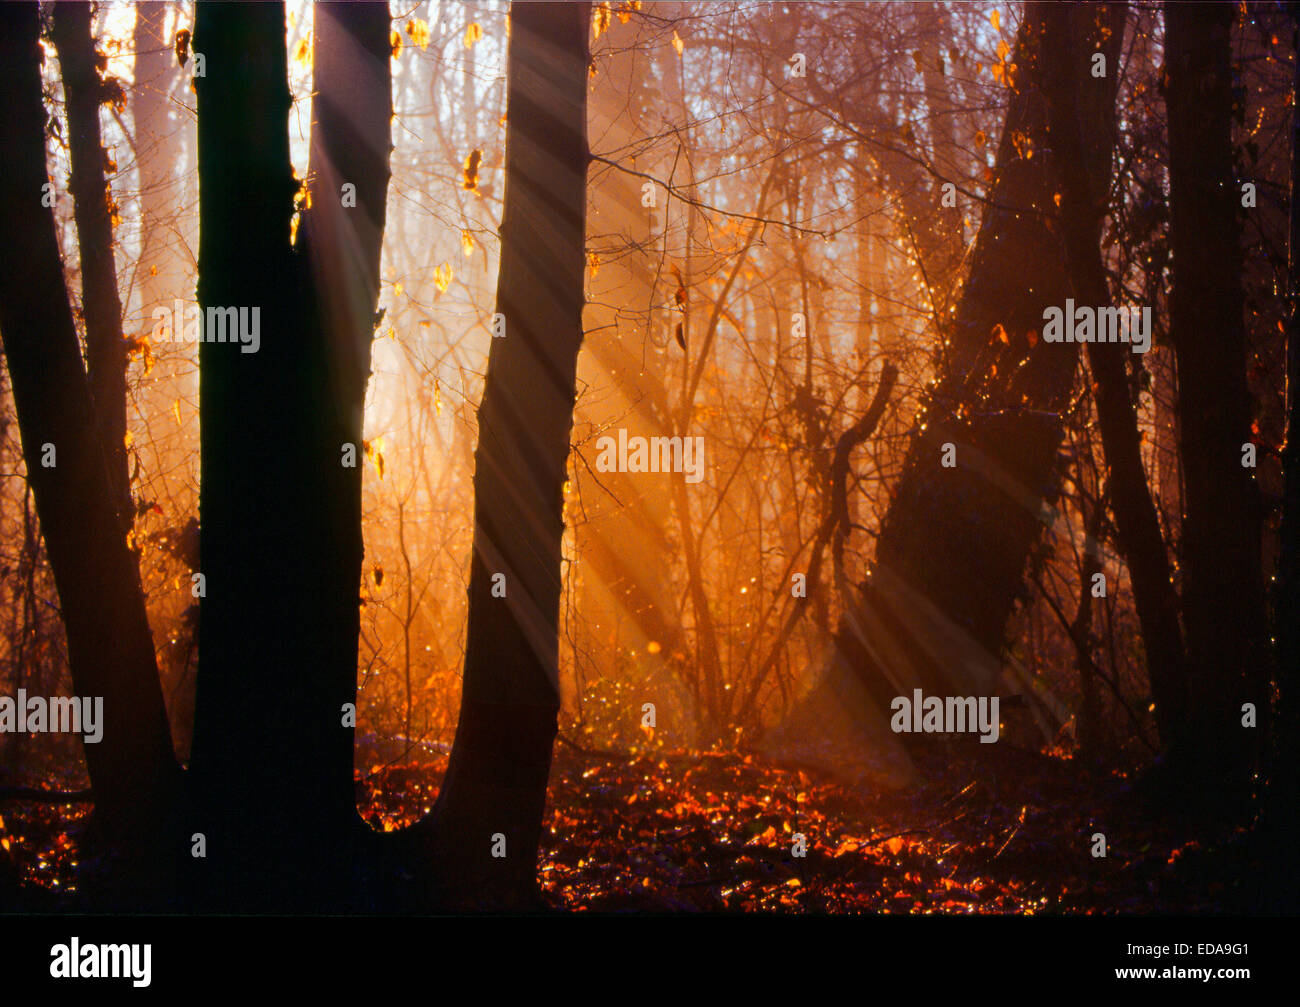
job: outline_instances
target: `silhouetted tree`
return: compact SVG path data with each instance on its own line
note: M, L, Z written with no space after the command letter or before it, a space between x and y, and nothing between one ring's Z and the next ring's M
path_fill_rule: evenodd
M558 644L563 492L575 394L576 364L582 337L587 148L586 107L590 3L529 3L512 5L507 70L506 182L497 302L507 333L492 342L479 420L475 481L475 528L469 592L469 623L460 715L447 775L433 813L410 837L423 844L445 898L456 901L472 897L478 905L528 905L536 886L536 858L559 707Z
M206 58L206 75L198 79L201 220L199 303L206 310L235 307L260 311L260 346L204 341L200 348L202 433L201 550L206 593L201 606L200 655L193 765L198 806L195 828L208 836L208 892L239 905L334 905L349 883L357 826L352 783L352 722L344 705L356 702L357 609L361 555L360 507L361 417L378 285L378 261L388 175L390 96L387 4L317 6L311 205L303 209L302 242L291 245L290 224L298 188L289 163L284 5L203 4L197 9L195 49Z
M60 600L75 693L83 697L104 697L103 741L84 748L95 801L95 821L104 839L126 859L133 855L147 861L161 839L175 796L178 776L135 557L127 544L128 523L119 512L63 275L45 159L45 128L37 4L0 6L0 97L7 111L0 135L0 162L6 166L0 206L0 328L15 401L27 471ZM102 186L84 197L103 200Z
M131 499L126 443L126 349L122 328L122 311L114 259L112 221L115 205L105 174L107 155L101 140L99 111L102 104L122 98L120 84L103 76L106 60L95 50L89 2L70 2L53 6L51 16L51 36L58 51L67 115L71 184L81 266L82 312L85 324L87 370L117 504L126 522L131 520Z
M1243 447L1251 438L1252 403L1248 386L1238 210L1240 203L1232 141L1233 107L1231 36L1236 7L1216 4L1166 4L1165 9L1172 268L1171 335L1177 360L1181 460L1184 474L1183 601L1188 660L1188 716L1174 755L1203 807L1212 798L1239 800L1250 796L1249 771L1269 706L1259 496L1252 469L1244 466ZM1261 722L1257 730L1242 727L1243 703L1253 703Z
M848 608L836 634L836 650L863 676L879 706L917 686L933 693L995 693L1006 624L1023 586L1025 567L1058 492L1062 415L1073 385L1078 353L1076 344L1045 344L1040 337L1045 307L1063 306L1070 289L1053 197L1060 192L1059 153L1051 135L1049 108L1068 94L1090 144L1084 166L1092 191L1103 189L1110 168L1114 82L1091 76L1090 53L1103 52L1113 75L1123 33L1124 9L1100 4L1059 5L1028 3L1006 72L1014 85L971 265L953 323L936 355L936 377L880 532L874 565L861 593L861 603ZM955 467L941 465L944 444L955 447Z
M1089 342L1088 357L1100 432L1109 471L1109 491L1120 549L1127 563L1143 639L1157 723L1164 743L1171 744L1185 716L1186 690L1177 596L1173 587L1168 553L1144 469L1134 395L1126 361L1134 356L1126 343ZM1051 128L1062 183L1061 226L1075 303L1096 308L1112 303L1110 289L1099 241L1110 185L1110 173L1088 176L1088 142L1081 129L1073 93L1061 88L1060 98L1052 104ZM1108 150L1114 147L1115 124L1113 118L1104 126L1112 139L1104 142ZM1068 59L1069 52L1058 54L1057 60Z

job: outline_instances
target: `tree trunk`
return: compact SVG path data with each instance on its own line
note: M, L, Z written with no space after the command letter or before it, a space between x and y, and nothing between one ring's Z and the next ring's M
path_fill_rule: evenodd
M316 740L322 797L335 821L361 825L355 811L354 728L338 726L344 704L356 704L360 584L363 559L362 504L362 464L351 467L339 464L343 445L354 445L358 459L362 457L364 404L380 283L380 264L390 169L392 105L390 14L386 0L376 2L316 4L313 37L314 93L312 111L309 208L304 212L298 252L307 276L307 292L313 311L312 353L322 356L326 379L315 387L313 450L328 461L322 468L322 539L332 547L315 553L309 575L322 587L313 617L324 653L315 684L335 720Z
M1040 337L1045 307L1062 306L1069 292L1061 238L1052 221L1059 184L1058 155L1049 132L1049 103L1070 92L1081 121L1098 140L1085 165L1089 180L1109 177L1115 65L1123 32L1123 12L1098 4L1062 5L1029 3L1012 58L1015 84L970 270L952 328L937 353L935 379L882 527L873 569L862 590L861 603L848 609L836 634L837 655L858 671L883 710L892 697L919 687L930 693L989 694L996 692L1006 623L1023 588L1025 567L1059 490L1058 446L1077 361L1075 344L1045 344ZM1091 78L1088 56L1095 49L1105 53L1112 74L1104 81ZM943 444L955 446L955 468L940 466ZM1056 65L1051 53L1069 53L1067 65Z
M1243 445L1250 440L1252 407L1248 386L1237 211L1240 197L1233 163L1231 30L1236 8L1217 4L1167 4L1165 8L1172 259L1171 334L1177 358L1182 466L1185 486L1183 534L1184 607L1189 665L1188 720L1173 757L1202 804L1210 797L1229 799L1250 796L1249 771L1268 706L1259 498L1252 469L1243 467ZM1242 727L1243 703L1254 703L1261 725L1254 730Z
M22 439L25 462L62 608L74 688L79 697L103 697L103 741L85 746L86 762L95 798L95 820L114 846L139 853L158 848L178 777L136 561L126 543L127 527L119 516L64 281L45 163L45 114L42 98L37 4L0 5L0 95L7 113L0 135L0 163L5 164L5 193L0 209L0 325Z
M198 83L201 221L199 302L205 308L260 309L260 345L206 341L200 346L202 431L201 552L207 591L201 606L200 658L193 761L199 805L198 829L208 836L208 856L199 886L235 908L337 906L350 880L358 833L352 782L353 723L344 706L355 701L361 539L360 516L361 412L369 366L388 169L391 98L386 4L317 7L311 165L316 178L297 253L289 242L295 189L289 160L284 6L201 4L198 9L195 46L208 63Z
M52 8L52 38L58 53L66 106L71 183L81 268L82 310L86 332L86 356L90 388L98 416L102 444L114 492L114 501L125 524L129 527L133 519L126 444L126 352L122 329L122 307L118 292L111 216L115 205L105 173L107 154L101 142L99 111L107 96L101 73L106 61L95 51L89 2L59 3Z
M216 895L222 908L301 907L308 892L318 894L342 873L327 853L339 843L321 801L321 776L314 758L328 722L342 734L339 709L317 688L322 641L313 639L311 612L323 587L308 578L311 554L320 548L322 500L313 491L323 467L339 459L310 457L312 381L322 380L302 316L302 286L289 243L295 188L290 165L287 120L289 105L283 4L197 4L195 50L206 58L206 75L197 79L200 196L199 307L239 307L260 313L260 346L252 353L240 343L204 341L199 347L201 437L200 552L206 592L200 604L200 636L192 768L197 805L194 828L207 838L207 857L195 863L201 898ZM321 874L311 888L302 885L316 870Z
M1088 343L1088 358L1094 382L1093 393L1109 475L1109 488L1120 547L1128 567L1144 644L1157 724L1165 744L1172 742L1185 716L1186 698L1182 641L1168 555L1142 461L1140 436L1126 362L1132 351L1125 343ZM1073 293L1077 303L1097 309L1110 304L1110 289L1099 242L1109 188L1110 172L1090 178L1085 166L1093 162L1070 89L1062 89L1061 99L1052 104L1051 127L1062 182L1061 225ZM1111 120L1101 141L1096 133L1088 134L1110 151L1116 126Z
M475 479L475 530L470 582L468 638L459 722L447 775L432 815L413 831L433 860L443 897L453 902L472 897L477 905L516 905L529 900L536 887L536 859L558 711L558 621L561 578L562 496L575 396L576 361L582 340L585 193L588 152L586 137L587 48L591 9L588 3L532 3L512 5L508 64L506 182L497 309L505 317L506 337L492 340L480 417Z

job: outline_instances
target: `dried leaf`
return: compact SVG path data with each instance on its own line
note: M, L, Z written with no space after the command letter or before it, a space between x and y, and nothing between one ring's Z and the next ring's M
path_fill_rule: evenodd
M427 22L420 18L412 18L406 23L405 29L413 44L418 45L421 50L427 50L430 39L430 31Z
M463 188L468 191L477 191L479 170L482 162L483 152L479 149L474 149L467 157L464 163L463 178Z
M602 33L609 29L611 21L611 8L609 2L602 2L597 4L593 12L593 38L598 39Z

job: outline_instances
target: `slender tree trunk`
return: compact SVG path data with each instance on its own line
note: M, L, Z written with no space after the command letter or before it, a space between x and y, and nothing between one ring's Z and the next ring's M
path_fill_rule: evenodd
M1172 259L1171 334L1176 353L1180 402L1181 456L1185 487L1183 535L1184 607L1189 659L1188 719L1174 755L1202 806L1208 798L1240 799L1250 796L1249 772L1268 707L1259 499L1252 469L1243 467L1243 446L1250 440L1252 407L1246 376L1246 349L1237 212L1240 198L1234 166L1231 37L1235 6L1214 4L1167 4L1165 8ZM1253 730L1242 725L1244 703L1253 703L1261 724Z
M1167 550L1141 458L1141 441L1126 360L1132 351L1125 343L1088 343L1088 358L1094 382L1093 393L1110 478L1108 487L1121 548L1128 566L1144 644L1157 724L1166 745L1172 742L1185 716L1186 698L1182 642ZM1052 107L1052 133L1062 185L1061 223L1073 294L1078 303L1097 310L1111 302L1108 278L1098 242L1107 206L1110 172L1088 177L1089 154L1072 91L1064 88ZM1111 150L1116 126L1111 120L1106 131L1112 139L1102 140L1092 133L1093 141ZM1070 56L1068 48L1056 57L1061 63Z
M322 454L322 539L332 547L314 554L312 572L322 586L314 618L324 652L316 684L334 721L318 738L324 799L333 819L359 825L354 798L354 728L339 728L343 704L356 704L357 650L360 627L359 595L363 564L362 465L341 465L343 445L352 445L361 459L365 392L370 373L390 170L392 103L389 5L381 2L317 3L313 36L314 85L310 165L310 207L304 212L298 252L307 276L307 295L314 310L312 352L322 356L325 379L315 389L313 444Z
M497 309L505 318L506 336L493 340L479 422L475 483L475 530L469 594L468 641L459 721L447 775L433 814L413 832L433 860L444 899L473 898L477 904L517 905L535 892L537 852L558 710L558 622L561 579L562 496L575 396L576 362L582 339L585 198L588 151L586 137L587 47L591 11L588 3L532 3L512 5L508 64L506 182Z
M90 389L94 400L115 501L124 522L131 524L132 510L126 444L126 354L113 248L112 215L115 205L105 172L107 157L101 139L99 108L109 98L101 75L106 60L95 51L89 2L68 2L52 6L52 38L58 52L66 106L72 191L81 265L82 309L86 332L86 356Z
M1154 371L1153 394L1155 405L1155 455L1156 481L1161 517L1176 558L1179 551L1178 543L1181 536L1182 497L1181 476L1178 454L1178 396L1176 378L1176 363L1172 346L1166 343L1153 348L1148 366Z
M0 98L7 112L0 136L0 162L5 165L5 191L0 211L0 326L22 439L25 462L64 617L74 689L79 697L103 697L103 740L85 747L86 762L95 796L95 821L118 846L138 853L159 848L178 777L136 561L126 542L127 526L119 516L64 281L45 162L45 112L42 100L37 4L0 5Z

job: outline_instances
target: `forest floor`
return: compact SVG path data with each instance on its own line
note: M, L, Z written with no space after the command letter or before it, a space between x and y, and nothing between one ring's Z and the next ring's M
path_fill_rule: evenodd
M816 773L774 765L754 756L697 753L618 756L588 754L561 743L556 749L540 858L542 892L556 908L594 912L977 913L1212 913L1257 911L1267 898L1264 869L1249 830L1222 828L1211 837L1150 816L1118 777L1089 780L1076 763L1002 746L996 755L978 746L932 751L917 764L925 784L905 791L852 789ZM437 776L416 770L392 770L371 776L369 819L379 829L407 824L393 800L411 787L433 799ZM1107 857L1091 856L1096 832L1106 835ZM806 856L792 856L797 833L806 837Z
M702 753L598 754L557 745L540 856L540 879L545 898L558 909L621 913L770 912L791 913L1225 913L1258 911L1266 904L1268 875L1251 831L1222 827L1213 835L1181 827L1147 811L1117 776L1090 778L1076 763L1002 746L935 749L917 762L923 785L902 791L850 788L815 772L774 765L755 756ZM77 878L76 826L89 807L8 800L0 810L0 858L51 896L75 890ZM372 768L357 785L363 815L377 830L392 831L418 818L435 797L446 760ZM1094 833L1106 837L1107 856L1093 857ZM799 833L806 838L806 856L792 855Z

